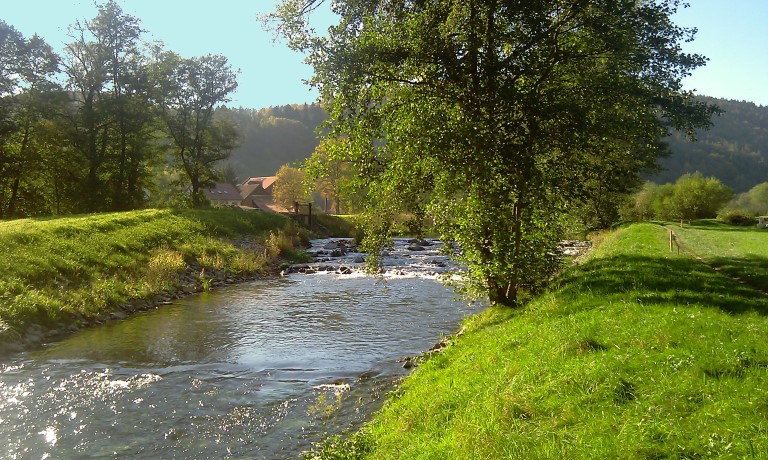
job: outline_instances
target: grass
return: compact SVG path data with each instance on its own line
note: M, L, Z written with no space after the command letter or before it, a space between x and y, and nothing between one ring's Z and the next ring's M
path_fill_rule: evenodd
M193 268L200 285L209 286L214 273L238 276L249 276L264 272L285 250L285 241L297 241L300 232L292 222L278 214L216 210L183 211L165 210L145 210L132 212L91 215L52 219L28 219L0 222L0 307L0 334L7 337L21 335L30 324L39 324L47 327L92 319L131 299L144 299L179 287L181 278ZM235 238L245 239L246 246L233 243ZM274 241L278 248L270 246L269 241Z
M347 237L352 238L358 236L356 230L356 215L334 215L319 212L313 215L313 217L321 225L332 235L338 237Z
M440 459L597 459L768 458L768 304L763 294L733 280L689 256L669 252L667 231L654 224L638 224L618 231L605 238L594 253L581 265L569 268L548 291L520 310L492 308L467 320L464 330L445 351L423 364L393 392L384 408L360 431L348 439L332 438L308 457L392 459L399 458ZM709 225L679 235L685 246L703 251L710 246L708 240L692 243L699 232L713 232L714 241L727 238L733 246L732 265L742 266L738 259L746 248L756 248L755 256L764 257L751 232Z
M713 266L757 288L768 291L768 237L768 229L755 226L743 227L731 226L712 220L700 220L681 228L677 225L669 225L682 240L685 249L697 255Z

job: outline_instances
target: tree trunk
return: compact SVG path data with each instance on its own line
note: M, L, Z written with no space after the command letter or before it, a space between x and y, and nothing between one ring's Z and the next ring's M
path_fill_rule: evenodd
M516 308L519 306L517 296L518 295L517 288L511 283L504 285L500 284L496 279L488 280L488 297L489 301L492 306L502 306L512 308Z
M27 148L29 144L30 134L31 129L28 121L25 127L24 134L20 148L20 155L17 173L14 179L10 200L7 213L7 217L13 217L16 211L16 202L18 198L18 192L24 168L24 159L27 152Z
M15 178L13 183L11 195L7 213L7 217L13 218L16 211L16 203L18 196L18 191L20 184L20 173Z

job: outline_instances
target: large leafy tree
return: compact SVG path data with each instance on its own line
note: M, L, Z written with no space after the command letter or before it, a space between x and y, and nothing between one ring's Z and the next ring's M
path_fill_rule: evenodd
M112 208L118 210L132 209L143 204L144 188L149 180L149 171L156 151L152 148L153 112L149 99L148 66L146 55L139 42L144 31L141 27L139 19L124 13L119 5L113 0L109 1L98 7L99 13L90 24L91 29L103 49L103 54L106 76L106 95L110 103L106 107L110 122L110 157L108 174L111 193Z
M447 238L457 241L468 268L465 287L474 295L486 294L491 303L517 306L522 292L538 288L556 268L555 247L562 234L561 217L568 207L588 199L597 188L594 181L615 188L633 185L636 172L653 165L664 150L658 140L673 128L692 133L695 127L706 126L713 108L695 101L681 86L680 79L705 62L704 57L682 53L680 44L694 33L671 22L678 1L637 0L423 0L406 2L387 0L345 0L330 3L340 21L323 36L315 36L305 20L321 0L285 0L278 9L281 30L294 48L311 52L308 59L316 71L313 81L330 111L334 136L347 136L347 152L361 172L369 190L368 240L373 250L385 241L392 217L402 209L426 206ZM628 180L600 181L611 176Z
M36 35L22 43L22 60L18 75L22 83L21 90L15 97L14 119L17 128L9 150L13 155L14 160L10 172L10 187L5 216L16 216L19 212L20 202L27 204L23 214L37 214L46 207L38 200L46 186L34 180L44 169L43 157L50 153L47 147L49 138L46 127L51 121L55 114L61 110L63 99L57 84L52 81L58 69L58 57L47 43Z
M332 211L337 214L342 214L342 202L345 211L349 212L352 205L352 197L349 192L354 189L354 183L357 176L351 161L344 157L344 140L324 139L314 151L310 157L306 159L303 165L311 189L315 192L319 192L321 199L330 200Z
M45 125L49 124L52 116L60 109L61 95L53 79L58 69L58 57L47 43L36 35L27 40L12 27L0 22L0 63L2 78L0 85L0 125L0 218L26 214L38 214L45 209L42 198L44 187L37 179L44 169L43 157L45 153L47 140Z
M128 209L140 205L143 200L142 185L148 180L149 168L153 153L149 141L152 120L147 82L147 68L139 42L143 30L138 19L125 13L114 0L110 0L98 6L98 15L90 21L78 21L69 28L72 43L66 44L64 64L68 88L73 97L71 114L69 118L69 140L81 155L86 165L80 199L85 210Z
M238 141L234 121L227 117L214 117L216 107L229 101L229 94L237 88L237 72L233 70L223 55L208 55L198 58L183 58L175 53L158 50L153 75L154 95L170 139L173 154L189 185L193 206L199 207L207 202L202 190L215 183L219 176L216 164L227 158Z
M671 217L688 220L699 218L710 218L715 217L720 209L732 199L733 191L718 179L713 177L704 177L699 171L692 174L685 174L676 181L670 201L671 207L670 211Z
M287 210L293 210L296 202L301 202L305 200L307 196L307 190L305 187L305 181L306 177L304 171L286 164L280 167L276 174L276 178L273 187L273 197L276 204Z

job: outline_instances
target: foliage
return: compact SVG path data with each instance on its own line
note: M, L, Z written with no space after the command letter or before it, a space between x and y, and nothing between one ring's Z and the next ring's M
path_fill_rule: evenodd
M191 185L193 205L201 205L202 189L218 178L217 163L238 144L233 122L224 112L213 118L214 109L228 100L227 95L236 87L235 74L221 55L184 59L158 45L147 46L140 20L124 12L115 0L94 3L97 13L92 19L75 21L68 29L70 39L59 56L38 35L28 39L0 20L0 218L135 209L145 207L150 200L165 205L176 198L167 192L171 189L184 191L184 187L167 187L163 184L167 155L171 151L176 154L175 174L168 174Z
M717 213L733 196L733 191L716 178L712 177L705 178L701 173L697 172L692 174L686 174L680 177L675 184L673 193L670 202L672 209L673 216L680 219L710 218L715 217Z
M295 202L301 202L305 201L308 195L305 185L305 174L301 169L293 167L289 165L283 165L277 172L272 194L276 204L288 210L293 210Z
M307 460L351 460L362 459L365 455L370 453L372 449L365 432L361 431L350 437L335 436L327 438L315 445L313 451L302 452L302 459Z
M237 144L237 137L234 121L224 117L214 117L216 106L229 101L229 94L237 88L237 72L232 70L225 57L220 55L207 55L200 58L182 58L174 52L158 51L153 72L153 96L160 108L160 113L172 143L172 150L175 158L189 183L193 206L199 207L206 203L203 192L217 182L219 174L216 168L217 162L225 159Z
M757 224L757 219L752 215L745 214L743 211L737 210L724 210L717 215L717 221L725 223L730 225L741 226L753 226Z
M357 438L329 441L330 450L340 445L341 456L355 451L355 442L361 443L355 456L342 458L439 458L443 459L490 458L646 459L651 458L753 458L768 449L764 429L768 415L765 405L768 319L764 296L688 256L668 252L666 229L642 223L612 233L583 264L568 268L549 292L532 301L525 311L491 308L467 321L461 333L446 350L422 365L391 394L388 402ZM728 256L751 253L765 262L768 252L754 231L707 224L684 229L680 236L687 248L693 236L708 238L695 245L703 253L718 254L718 246L731 248ZM761 273L760 288L768 290L767 266L740 257L731 266ZM333 458L332 451L316 458Z
M68 29L73 41L65 46L63 64L67 79L66 86L72 100L63 115L63 126L66 138L84 167L81 173L82 187L74 197L80 210L91 212L109 209L123 210L141 206L144 201L144 186L148 180L148 165L154 161L157 153L151 144L152 120L147 83L147 65L144 52L140 45L143 30L138 19L123 12L121 7L113 0L97 5L98 13L91 21L78 21Z
M681 53L680 42L691 38L693 31L675 26L670 20L679 2L593 2L549 1L521 2L439 0L432 2L337 1L330 4L340 21L325 38L313 34L305 19L319 0L300 1L286 0L278 8L281 30L293 48L311 52L308 60L316 69L313 80L329 110L333 138L346 138L343 155L354 162L368 195L366 227L367 247L374 255L387 240L393 218L401 212L430 213L446 239L456 241L468 266L464 287L471 296L485 295L494 303L516 305L521 292L538 289L557 268L553 253L562 234L562 215L570 205L599 199L633 186L637 172L652 167L664 149L658 140L673 128L690 132L706 125L713 109L681 90L680 79L705 61L703 57Z
M304 163L303 168L307 177L307 184L311 190L318 193L321 201L330 201L333 206L329 209L325 209L325 212L332 212L336 214L359 212L355 204L360 198L353 194L355 189L354 181L359 177L353 163L345 157L344 140L338 140L324 139Z
M626 204L621 214L626 220L639 221L655 219L665 220L687 220L699 218L714 218L717 214L729 201L733 195L732 190L714 177L705 178L702 174L697 172L692 174L685 174L678 179L675 184L669 184L659 185L647 182Z
M356 216L352 215L330 215L322 212L314 213L313 217L320 226L325 229L324 234L335 237L346 237L353 238L357 236L356 221Z
M60 108L63 98L59 97L53 78L59 69L59 58L38 35L26 40L15 28L0 21L0 218L29 212L41 207L40 182L50 168L44 159L49 150L45 139L49 124L45 113Z
M0 222L0 269L4 275L0 283L0 320L19 333L30 323L51 324L96 318L130 299L142 299L178 287L180 276L195 263L208 273L214 269L237 275L253 275L264 271L272 261L260 250L243 249L234 245L232 239L246 237L259 241L282 228L296 236L295 228L288 219L278 214L212 210L151 210L49 219L29 219Z
M746 192L740 194L733 199L726 207L727 209L736 210L755 216L768 214L768 182L762 182Z
M265 241L265 247L267 255L272 259L276 259L281 258L296 263L308 262L311 258L306 252L297 248L309 245L309 236L296 225L292 221L291 224L276 231L271 231Z

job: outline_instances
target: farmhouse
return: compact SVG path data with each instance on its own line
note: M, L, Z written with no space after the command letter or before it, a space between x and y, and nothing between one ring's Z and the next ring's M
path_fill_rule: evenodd
M252 177L245 180L240 186L242 199L240 205L267 210L267 208L271 209L275 206L272 197L273 186L276 179L275 175L266 177Z
M217 183L214 188L205 190L205 194L206 196L214 207L234 206L238 206L241 204L242 198L240 193L234 185L227 183Z

